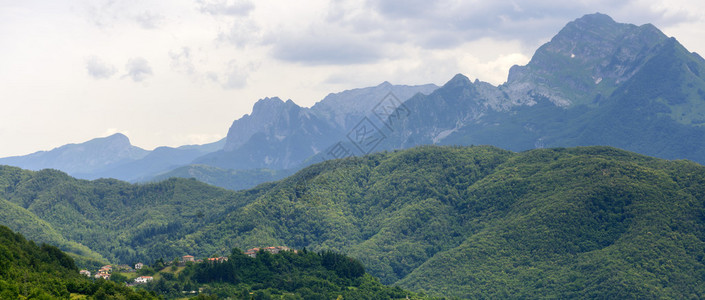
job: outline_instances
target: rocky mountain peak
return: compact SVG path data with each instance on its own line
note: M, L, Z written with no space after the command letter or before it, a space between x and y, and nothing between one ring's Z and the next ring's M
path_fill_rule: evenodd
M234 121L228 133L224 150L228 151L236 149L244 143L254 134L258 132L263 132L268 130L283 120L288 120L292 114L299 114L303 109L291 100L284 101L277 97L261 99L255 103L251 114L243 116L241 119Z
M510 70L507 83L502 87L512 98L526 100L544 98L559 106L565 107L576 104L589 104L597 97L611 93L617 85L631 78L657 49L657 45L668 39L664 34L651 24L639 26L628 24L618 23L606 15L597 13L584 16L569 23L549 42L540 47L526 66L513 66Z
M110 147L117 148L127 148L132 146L132 145L128 137L121 133L115 133L115 134L102 138L98 138L88 141L88 143L105 143L106 145L110 145Z
M268 114L274 111L278 111L284 108L286 104L284 101L277 97L273 97L271 98L267 97L259 100L255 103L253 107L252 116L264 113Z
M472 85L472 83L469 78L462 74L456 74L453 78L443 85L444 89L446 87L463 87L467 86Z

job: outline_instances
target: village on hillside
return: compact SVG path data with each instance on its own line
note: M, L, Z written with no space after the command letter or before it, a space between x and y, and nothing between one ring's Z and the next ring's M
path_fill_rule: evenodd
M101 267L93 273L85 269L79 271L80 274L88 277L92 277L96 279L110 280L113 274L117 273L124 274L136 274L141 276L134 277L131 282L125 282L130 286L149 283L154 280L153 271L149 272L141 272L148 266L142 262L134 263L134 267L124 264L114 266L112 265L105 265ZM201 259L197 259L191 255L185 255L178 259L172 261L164 262L158 259L158 262L162 262L161 267L170 267L168 266L184 267L188 263L201 263L205 262L212 263L222 263L228 261L228 257L224 256ZM250 257L255 258L260 251L267 252L273 254L277 254L283 251L292 251L289 247L283 246L273 246L261 248L251 248L243 253ZM293 250L296 254L298 250ZM155 262L155 267L158 265ZM133 276L129 276L131 279Z

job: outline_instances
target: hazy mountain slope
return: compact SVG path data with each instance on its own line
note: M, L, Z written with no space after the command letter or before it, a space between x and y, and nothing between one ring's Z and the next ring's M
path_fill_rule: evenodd
M132 145L125 135L119 133L103 138L97 138L83 143L66 145L47 151L42 151L23 156L0 158L0 165L9 165L31 170L54 169L63 171L75 177L84 179L113 178L130 181L134 181L148 179L157 174L178 166L185 165L206 154L220 150L224 145L224 140L208 144L182 146L177 148L159 147L152 151L148 151Z
M49 151L41 151L24 156L19 156L4 158L0 158L0 164L5 165L11 165L31 170L38 170L50 168L62 170L68 173L75 174L84 174L97 172L139 159L147 155L148 151L142 149L131 145L127 137L119 133L103 138L98 138L79 144L70 144L59 147Z
M158 175L152 178L151 181L161 181L172 177L185 178L193 178L205 183L235 191L245 189L249 189L262 183L274 181L282 179L294 173L292 171L286 170L253 169L247 170L243 170L223 169L206 165L187 165Z
M222 151L210 154L196 160L195 163L208 165L224 169L298 169L306 159L321 152L345 136L349 130L359 122L363 117L374 114L375 107L391 93L400 103L415 94L432 92L437 87L433 84L416 86L392 85L386 82L377 86L351 90L329 95L311 108L300 107L290 100L285 102L278 98L265 98L255 103L252 113L234 121L228 132L225 146Z
M388 82L384 82L377 86L348 90L337 93L331 93L311 107L311 111L327 119L331 120L341 128L347 130L353 128L363 117L373 115L375 109L390 93L401 102L405 101L418 93L429 94L439 87L435 85L430 84L414 86L400 85L393 85Z
M90 179L99 178L113 178L128 181L149 181L156 175L191 163L196 159L210 153L218 151L223 148L226 140L223 139L217 142L201 145L194 145L182 146L177 148L167 147L159 147L149 152L149 154L142 158L102 172L93 173L85 177Z
M295 166L308 157L316 153L331 143L334 138L338 136L338 132L331 124L312 113L309 109L298 106L291 99L285 102L277 98L267 98L259 101L254 105L252 114L243 117L235 121L229 130L223 150L207 155L196 160L195 164L204 164L227 169L256 169L260 168L277 169L286 169Z

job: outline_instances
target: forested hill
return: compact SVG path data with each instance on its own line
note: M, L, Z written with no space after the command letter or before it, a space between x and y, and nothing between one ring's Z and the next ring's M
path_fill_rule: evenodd
M182 299L185 291L199 290L202 297L198 299L366 299L434 299L427 296L406 291L398 287L384 286L375 278L366 273L359 261L331 251L316 253L305 250L287 250L272 254L262 249L253 258L234 248L232 254L223 261L214 260L201 263L188 263L184 266L173 265L165 268L156 276L162 277L141 287L170 299Z
M131 185L115 181L78 181L55 171L31 172L10 168L0 169L0 197L45 222L70 241L79 242L103 256L130 263L129 258L167 259L186 254L208 257L214 254L227 254L228 249L282 245L316 251L332 249L360 260L369 272L385 283L433 295L497 298L511 297L558 297L670 298L705 297L705 168L697 163L656 159L608 147L590 147L543 149L517 153L486 146L470 147L427 147L324 162L305 168L289 178L246 191L233 192L212 188L191 180L173 180L151 185ZM71 217L62 216L59 212L72 213Z
M115 283L102 280L94 281L84 276L79 274L72 258L65 254L56 247L44 244L39 246L20 235L13 232L4 226L0 226L0 299L75 299L72 297L91 296L97 299L158 299L152 294L143 292L136 292L126 287Z
M57 170L28 171L13 167L0 166L0 223L20 232L31 239L56 245L62 249L92 260L107 262L133 263L139 261L153 261L159 258L180 256L186 253L199 253L194 247L203 247L199 244L179 249L168 243L170 238L181 239L206 225L219 222L225 214L250 202L267 189L267 184L245 192L237 193L218 188L190 179L172 179L153 184L137 185L111 179L102 179L91 181L75 179ZM230 246L217 250L229 253Z

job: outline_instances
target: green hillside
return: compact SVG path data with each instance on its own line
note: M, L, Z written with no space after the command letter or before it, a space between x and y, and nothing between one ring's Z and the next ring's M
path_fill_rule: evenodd
M703 208L705 168L690 162L670 162L655 160L608 148L578 148L567 150L545 150L528 152L511 159L492 174L469 188L468 207L483 218L483 227L470 233L461 244L430 259L397 284L415 290L432 290L471 298L486 297L493 298L502 297L533 298L541 295L562 298L702 298L705 292L703 256L705 252Z
M173 257L195 252L196 245L180 248L172 247L168 242L171 237L183 237L209 224L221 219L223 215L252 201L266 186L238 194L189 179L173 179L154 184L136 185L110 179L90 181L74 179L59 171L47 170L36 172L22 170L18 168L0 166L0 223L20 232L37 241L55 244L64 250L100 260L107 260L111 262L132 263L138 261L152 261L161 257ZM229 251L229 245L220 251Z
M668 162L606 147L536 150L517 154L490 147L451 148L445 147L422 147L410 150L330 162L312 166L285 180L251 204L235 212L218 225L195 234L196 239L219 232L238 245L279 244L316 249L338 249L361 260L372 274L381 278L384 283L395 283L415 291L423 290L433 294L467 297L540 296L582 296L674 297L703 296L703 211L702 199L705 167L685 161Z
M94 281L84 276L79 274L73 260L54 246L43 244L39 246L4 226L0 226L0 299L68 299L72 297L88 296L92 299L157 299L153 294L143 292L136 292L130 289L112 282L101 280Z
M283 251L273 255L261 249L254 258L247 255L235 248L227 260L218 262L187 263L185 267L168 266L158 274L159 279L139 287L169 298L183 298L183 291L199 291L203 299L224 299L231 297L238 299L341 299L428 299L425 295L420 295L394 287L384 286L375 278L366 273L360 262L352 258L330 251L316 253L305 250Z
M42 218L69 241L83 244L109 260L130 263L136 258L150 261L190 254L200 257L228 254L230 249L279 245L314 251L333 250L358 259L372 276L380 277L381 282L432 295L467 297L588 297L668 298L705 297L705 241L705 167L692 162L656 159L608 147L584 147L535 150L517 153L486 146L470 147L448 147L426 146L408 150L374 154L365 157L328 161L305 168L291 177L247 191L233 192L209 187L192 180L171 180L156 184L132 185L112 180L80 181L54 171L31 172L5 167L0 175L2 197ZM107 217L117 221L111 225L98 225Z

